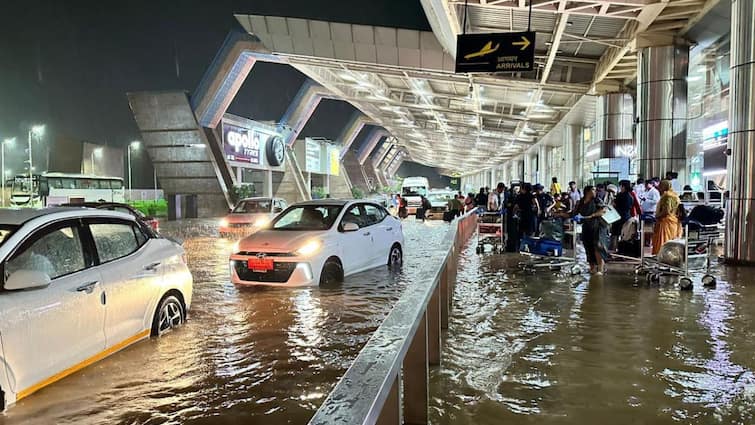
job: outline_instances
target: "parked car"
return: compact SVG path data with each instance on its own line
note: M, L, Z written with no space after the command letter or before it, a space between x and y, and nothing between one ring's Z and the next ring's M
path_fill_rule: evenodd
M170 240L160 237L131 215L100 209L70 208L47 208L42 209L0 210L0 259L3 270L0 294L0 353L3 365L0 369L0 410L28 396L36 391L144 338L161 335L185 322L192 299L192 277L185 262L183 248Z
M443 219L443 213L448 210L448 202L456 196L456 192L447 190L431 190L428 195L428 199L430 202L432 207L430 211L426 213L426 218L431 219Z
M400 221L375 202L351 200L319 200L295 204L280 214L265 228L239 241L230 258L230 272L232 282L239 285L301 286L332 283L342 281L345 276L379 266L396 266L402 264L404 239Z
M243 233L247 233L256 228L258 229L268 224L276 215L284 210L287 206L286 201L279 198L259 197L243 199L237 202L236 206L230 210L229 214L220 220L218 229L221 236L232 235Z
M72 203L62 204L63 207L80 207L93 208L120 212L132 215L139 220L147 224L150 228L156 232L159 232L159 220L154 217L146 215L139 210L127 204L111 202L84 202L82 203Z

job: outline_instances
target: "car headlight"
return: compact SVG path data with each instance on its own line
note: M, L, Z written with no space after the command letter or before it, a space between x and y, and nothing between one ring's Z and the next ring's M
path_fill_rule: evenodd
M256 227L263 228L267 226L270 222L271 221L267 218L263 218L265 217L257 219L254 223L255 228Z
M220 227L227 227L229 223L227 219L224 218L218 221L220 222L218 223Z
M321 247L321 242L313 240L308 242L297 250L296 249L295 254L299 256L305 256L303 257L309 256L317 252Z

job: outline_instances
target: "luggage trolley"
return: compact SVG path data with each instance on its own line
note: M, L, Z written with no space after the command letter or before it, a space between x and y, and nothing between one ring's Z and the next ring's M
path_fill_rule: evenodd
M634 272L638 274L645 273L648 284L658 284L662 276L674 276L679 278L680 290L690 290L693 286L691 271L703 271L704 275L701 279L702 286L711 287L716 286L716 278L710 272L711 263L710 259L713 242L720 238L720 232L719 225L703 225L698 222L690 221L685 224L682 238L669 241L662 246L657 256L645 256L643 246L641 261Z
M504 234L503 217L500 212L483 212L478 214L477 226L478 242L476 249L476 254L481 254L485 252L486 246L491 246L493 252L500 253L504 252Z
M527 258L517 264L521 270L530 272L545 271L558 272L564 270L573 275L579 274L583 271L576 258L577 235L579 231L579 225L573 222L571 232L564 232L564 223L560 220L545 220L540 227L540 237L523 237L519 253ZM565 256L562 242L567 233L572 239L573 257Z

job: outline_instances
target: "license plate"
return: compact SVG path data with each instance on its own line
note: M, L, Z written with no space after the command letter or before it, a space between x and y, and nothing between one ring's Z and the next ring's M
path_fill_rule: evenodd
M255 272L266 272L274 270L274 264L273 259L269 258L250 258L247 265L249 269Z

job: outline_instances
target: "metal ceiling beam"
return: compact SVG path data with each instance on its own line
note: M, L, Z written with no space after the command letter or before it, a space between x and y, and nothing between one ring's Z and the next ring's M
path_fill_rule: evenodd
M558 0L532 0L532 11L560 14L565 13L590 16L602 16L621 19L637 19L642 8L659 0L571 0L562 3ZM529 3L524 0L468 0L468 6L479 7L501 10L515 10L528 11ZM450 0L450 4L463 6L466 2L463 0Z
M697 15L688 20L688 21L684 28L680 31L680 35L686 35L697 23L701 21L703 17L707 15L721 0L707 0L704 6L700 9Z

